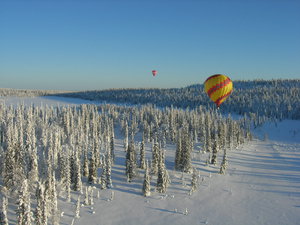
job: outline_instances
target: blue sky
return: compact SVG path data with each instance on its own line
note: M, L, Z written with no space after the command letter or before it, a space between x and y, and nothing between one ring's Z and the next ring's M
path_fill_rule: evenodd
M0 0L0 87L8 88L39 89L90 90L96 89L154 87L163 88L180 87L203 82L208 76L218 73L226 74L233 80L244 79L300 78L300 0L254 0L250 1L226 0L122 0L74 0L30 1ZM152 68L159 72L154 79L151 73Z

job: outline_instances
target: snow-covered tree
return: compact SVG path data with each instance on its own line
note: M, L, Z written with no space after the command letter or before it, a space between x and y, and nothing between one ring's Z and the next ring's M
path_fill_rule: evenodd
M182 142L181 131L178 132L177 141L176 147L175 160L175 169L177 170L181 170L182 168L182 163L181 165L182 161L181 159L182 153Z
M51 215L52 223L54 224L58 224L59 219L58 206L57 197L56 184L56 180L54 172L51 174L46 181L45 186L45 201L47 205L47 213L50 213Z
M114 141L115 143L114 138L115 140L114 133L114 129L113 122L111 119L110 132L110 152L112 163L114 163L115 159L115 146Z
M0 206L0 225L9 225L8 221L7 212L8 201L6 196L3 196L2 199L2 204Z
M15 153L13 145L11 140L9 136L7 136L6 139L7 143L6 144L6 149L4 152L4 162L3 177L3 181L6 188L9 189L15 186L16 182L15 177L15 172L14 174L15 168L15 163L14 159ZM7 134L10 135L10 129L8 126Z
M35 221L37 225L44 225L43 220L43 218L47 216L48 215L43 215L43 213L47 213L42 209L44 209L44 205L46 204L44 197L44 186L39 182L35 193L37 205L35 211Z
M74 173L74 178L73 189L76 191L82 191L82 187L81 170L81 164L78 154L78 152L76 152L75 155L75 160L73 169L75 170Z
M191 156L193 148L193 143L191 138L189 135L188 129L186 126L183 131L183 135L182 142L181 147L182 145L181 158L180 156L181 162L182 163L180 163L182 171L190 173L192 168L191 161Z
M206 152L211 152L212 146L211 139L212 141L211 136L211 117L208 112L205 117L205 123L204 125L206 129L205 132L205 139L204 148Z
M79 195L77 200L75 212L75 216L76 218L80 218L80 210L81 204L80 199L80 195Z
M136 166L137 168L136 161L136 154L134 145L134 141L132 139L130 143L129 143L127 152L126 157L126 171L127 181L130 182L131 182L136 175Z
M140 161L139 168L144 169L145 169L146 164L145 157L145 148L144 135L142 141L140 144Z
M125 128L124 141L124 150L127 151L128 149L128 123L129 122L125 121L125 126L124 130Z
M148 162L147 160L146 165L144 177L143 187L142 192L145 197L150 196L151 194L151 180L149 166Z
M35 148L28 151L30 152L29 158L29 162L28 177L29 181L34 184L35 183L38 181L38 162L37 149Z
M33 218L31 210L31 208L30 193L28 189L28 181L26 178L23 182L19 191L19 194L17 202L17 208L16 212L17 216L17 224L20 225L31 225Z
M191 183L191 189L190 191L191 193L197 190L198 184L198 174L196 168L193 168L192 178Z
M93 201L94 198L93 189L91 186L90 190L89 201L89 205L94 205L94 199Z
M87 147L84 151L83 158L83 176L85 177L89 177L89 162L88 158Z
M112 182L111 174L112 166L112 158L110 149L107 149L106 156L106 186L107 188L111 188L113 187Z
M94 184L96 182L97 176L97 172L96 161L95 156L92 152L92 154L89 161L89 172L88 181L90 184Z
M66 199L69 203L71 197L70 193L71 185L71 171L69 154L70 153L66 152L62 155L61 156L61 162L60 171L61 169L60 175L62 187L63 189L66 193Z
M159 155L158 168L157 179L156 190L160 193L165 193L170 182L170 180L168 172L165 166L164 153L162 150L160 150Z
M86 186L85 189L85 195L84 204L87 205L89 204L89 188L91 187Z
M106 159L104 158L107 158L103 156L102 162L103 160L102 167L102 168L100 180L100 185L101 189L106 189L107 185L107 172Z
M155 175L157 174L158 170L159 157L159 153L160 149L159 148L159 144L157 140L157 138L155 138L152 143L152 157L151 168L151 172Z
M221 174L225 174L226 169L228 164L227 159L227 152L225 148L224 150L223 159L221 165L219 173Z
M218 135L217 137L217 135L213 135L214 139L213 141L212 152L211 164L212 164L216 165L217 161L217 155L219 147Z

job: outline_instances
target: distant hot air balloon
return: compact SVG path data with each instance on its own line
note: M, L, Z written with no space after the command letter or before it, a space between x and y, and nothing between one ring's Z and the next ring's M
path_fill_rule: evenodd
M157 73L157 71L156 70L152 70L152 75L155 77Z
M232 92L233 90L233 84L230 78L224 75L220 74L216 74L209 77L204 83L205 91L209 97L216 105L219 109L219 107L228 97Z

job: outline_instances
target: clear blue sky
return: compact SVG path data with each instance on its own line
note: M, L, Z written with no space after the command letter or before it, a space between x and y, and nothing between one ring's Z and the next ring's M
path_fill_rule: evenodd
M72 0L48 0L30 1L0 0L0 87L10 88L83 90L115 88L162 87L179 87L202 82L210 75L218 73L226 74L234 80L247 79L300 78L300 0L294 0L180 0ZM157 77L153 78L151 72L155 68L158 72Z

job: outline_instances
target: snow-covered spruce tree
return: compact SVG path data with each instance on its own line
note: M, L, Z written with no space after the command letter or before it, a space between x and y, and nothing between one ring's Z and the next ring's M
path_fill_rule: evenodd
M199 141L204 144L205 142L206 131L205 124L205 117L203 111L200 115L199 122Z
M159 144L156 137L154 140L153 138L152 147L152 156L151 173L155 175L156 175L158 171L159 155L159 150L160 152L159 146Z
M51 213L52 222L53 224L57 224L59 223L59 219L58 206L57 200L56 181L54 172L51 172L51 174L49 174L45 184L45 192L44 190L45 195L44 200L47 205L46 210L47 208L47 214Z
M28 175L27 179L28 178L31 184L33 184L37 182L38 180L38 163L37 148L31 149L29 147L28 152L29 153L30 153L28 158L29 158Z
M60 215L58 207L57 195L56 184L55 176L53 173L53 177L54 183L52 191L53 193L52 192L53 197L52 198L53 200L52 207L53 205L52 210L52 224L55 225L59 225L60 217Z
M127 181L130 182L131 182L136 175L136 166L137 168L136 159L136 154L134 144L134 140L132 139L129 144L126 156L126 171Z
M16 182L15 177L15 159L14 161L15 153L15 149L13 145L11 133L12 131L12 127L11 123L8 123L7 126L6 130L6 134L4 146L4 161L3 178L4 186L8 189L10 189L15 186Z
M115 143L114 138L114 125L113 120L111 120L110 125L110 151L112 152L110 152L112 163L116 162L115 161L115 146L114 141Z
M127 151L128 149L128 123L129 122L125 121L125 125L124 130L125 128L124 139L124 150Z
M191 183L191 188L190 193L191 193L197 190L198 184L198 174L196 168L193 168L192 178Z
M80 195L79 195L77 200L75 212L75 216L76 218L80 218L80 210L81 204L80 199Z
M100 148L101 144L100 142L100 138L96 138L98 137L96 136L93 143L93 155L95 163L96 169L99 167L100 167ZM96 175L97 177L97 172Z
M142 192L145 197L150 196L151 194L151 180L149 167L148 160L147 161L145 166L145 170L144 179Z
M236 128L235 123L230 117L228 120L229 125L228 130L229 139L228 137L229 143L229 147L230 149L238 147L237 146L237 141L236 136L237 132Z
M194 136L193 137L194 143L198 143L198 133L196 129L195 128L193 134Z
M89 160L89 172L88 181L90 184L94 184L96 182L97 178L97 170L96 163L95 154L92 152L91 156Z
M83 158L83 175L84 177L88 177L89 175L89 166L88 151L87 152L88 148L86 148L84 149Z
M102 162L102 168L100 180L100 188L102 189L106 189L107 183L106 184L107 180L107 171L106 173L107 168L106 164L106 160L105 156L103 156L102 160L103 164Z
M93 201L94 197L93 191L94 191L92 187L90 188L89 199L89 205L94 205L94 199Z
M169 178L165 167L165 163L163 159L164 158L162 154L163 154L162 150L160 150L159 157L158 166L157 181L156 188L157 192L162 193L166 193L167 187L169 183Z
M8 201L6 196L3 196L2 199L2 204L0 206L0 225L9 225L8 222L7 211Z
M18 187L23 181L26 177L26 162L25 157L23 144L17 141L19 137L17 125L18 124L14 123L12 132L11 137L12 138L10 143L8 143L7 147L10 148L14 148L10 150L7 149L7 152L13 156L13 167L12 165L13 178L12 183L15 183L16 186L14 188Z
M71 187L71 172L70 161L69 154L67 151L62 155L61 156L61 182L63 190L66 192L66 200L69 202L71 199L70 191Z
M226 148L226 143L227 129L226 124L224 120L220 120L219 122L218 120L218 135L219 143L221 148Z
M14 118L18 120L14 123L14 131L13 140L15 151L15 164L16 182L20 184L27 177L28 180L28 172L31 168L30 169L29 159L28 159L31 152L31 148L27 149L25 145L24 144L24 135L23 120L22 116L17 114ZM30 148L34 145L30 144ZM35 140L35 133L33 139ZM28 184L30 185L30 181Z
M145 142L147 142L147 144L150 140L150 129L147 121L145 119L143 122L143 137L145 138Z
M130 131L133 136L137 134L136 133L138 132L138 127L136 119L136 116L132 116L131 126L130 127Z
M80 191L80 192L82 191L82 187L81 172L81 166L80 157L79 159L77 148L76 151L75 156L74 169L75 169L74 173L74 177L73 190L76 191Z
M4 151L2 145L3 147L3 143L0 143L0 175L3 176L4 164ZM0 124L0 130L1 128L1 122ZM1 133L1 130L0 132ZM0 138L1 140L1 137ZM2 178L3 180L3 177ZM1 134L0 135L1 136Z
M188 129L186 126L183 131L182 147L181 158L181 162L182 168L181 168L183 172L185 172L190 173L192 169L191 158L191 156L193 148L193 143L191 138L189 135Z
M44 189L43 185L39 182L35 193L37 205L35 211L35 221L37 225L44 225L43 221L43 217L45 217L46 216L42 214L46 212L43 210L45 202L44 195Z
M85 195L84 204L87 205L89 204L89 188L91 187L86 186L85 189Z
M42 212L41 216L42 216L41 220L41 224L43 225L48 224L48 220L50 207L48 199L48 194L46 190L46 189L45 187L43 193L44 197L43 195L43 201L44 199L42 206L41 204L42 210L41 208Z
M223 158L220 169L219 173L221 174L225 174L226 169L228 164L227 159L227 151L225 147L224 149L224 153Z
M210 117L209 113L206 113L205 121L204 125L206 129L205 132L205 137L204 150L207 152L211 152L212 147L211 138L211 115Z
M161 139L161 147L164 148L166 147L166 143L167 143L166 139L167 133L166 135L167 131L165 130L166 129L162 130Z
M227 119L228 128L227 139L227 145L230 150L233 149L234 145L234 134L232 126L232 123L231 119Z
M58 158L59 160L59 155L62 150L60 149L62 149L61 140L61 128L59 127L55 127L54 131L53 140L53 162L55 170L59 167Z
M108 149L107 147L106 156L106 187L109 189L113 187L112 183L111 174L112 166L112 162L111 149Z
M211 161L210 163L214 165L216 165L217 161L217 154L219 147L219 142L218 135L214 134L213 135L213 141L212 156Z
M64 132L66 136L66 140L68 140L71 130L70 125L70 111L65 108L63 108L63 116L62 120Z
M244 131L241 126L238 126L237 131L237 140L238 146L244 144L245 142L245 135Z
M180 163L182 163L181 159L182 153L182 141L181 130L179 130L177 137L176 151L175 156L175 169L177 170L181 170L182 168L182 164Z
M30 203L30 193L28 189L28 182L26 178L22 183L21 187L19 191L19 194L17 202L17 208L16 212L17 216L17 224L20 225L31 225L31 221L33 220L32 215Z
M140 144L140 161L139 168L144 169L145 169L146 165L145 156L145 144L144 137L143 135L142 142Z

